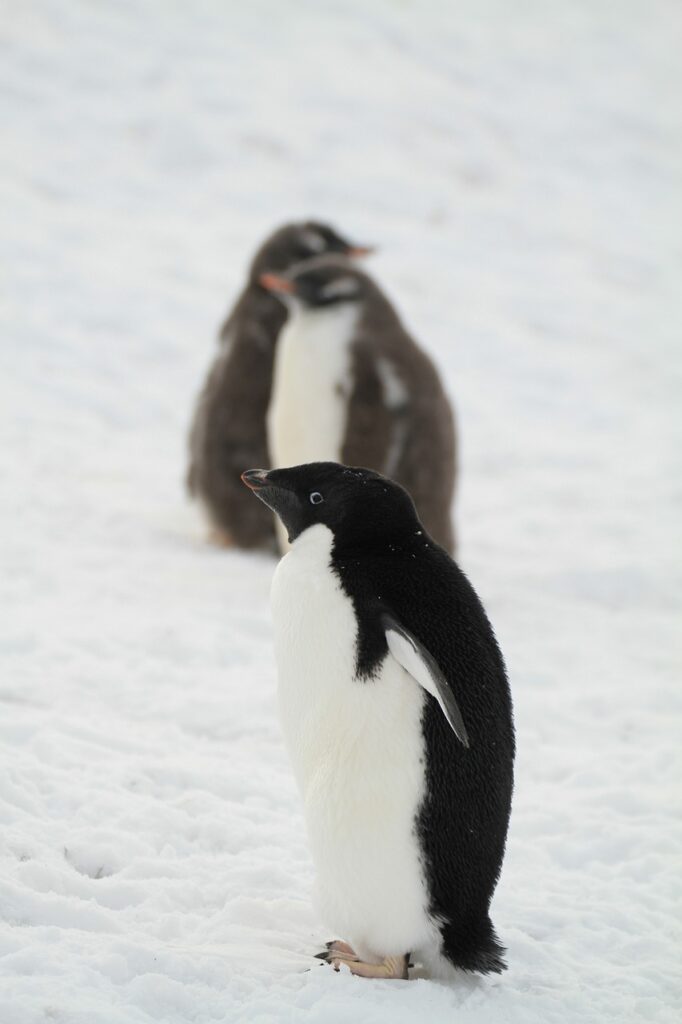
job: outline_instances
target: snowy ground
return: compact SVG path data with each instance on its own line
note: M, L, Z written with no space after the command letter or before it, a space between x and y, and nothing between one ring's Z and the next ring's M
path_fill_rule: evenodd
M679 399L680 145L680 8L675 1L551 3L266 0L152 4L36 0L3 4L0 48L2 260L0 682L0 1019L3 1023L134 1024L186 1022L550 1024L679 1020L680 835L675 793L680 681L674 629L681 584L673 415ZM488 606L510 666L520 747L510 848L492 914L510 953L507 975L458 984L368 982L321 968L310 956L327 935L310 908L311 871L297 799L275 718L268 593L273 564L268 558L212 551L181 487L189 409L213 348L214 333L256 241L277 222L304 213L329 218L359 241L382 246L373 268L444 371L458 409L464 448L459 518L463 563Z

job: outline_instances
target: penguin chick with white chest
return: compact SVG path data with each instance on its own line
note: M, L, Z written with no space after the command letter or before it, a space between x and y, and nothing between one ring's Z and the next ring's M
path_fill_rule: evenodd
M375 472L326 462L284 469L245 471L243 481L281 518L292 546L277 567L272 588L279 705L284 734L300 791L316 874L316 899L321 918L344 939L330 943L325 958L364 977L407 978L408 956L445 978L457 968L486 973L504 970L503 951L489 918L489 906L499 875L505 846L513 784L514 737L511 699L503 661L488 619L470 583L449 556L426 534L406 490Z
M406 330L389 300L370 277L341 257L327 254L305 262L283 275L264 274L260 281L289 306L289 317L281 335L276 354L271 403L268 413L268 440L272 466L277 467L328 459L349 465L364 465L388 476L407 488L430 535L451 554L454 548L451 512L456 471L456 443L452 410L435 365Z
M362 256L370 251L367 247L354 246L328 225L313 221L285 224L264 241L252 260L247 283L220 332L220 350L212 365L197 404L190 433L190 463L187 478L189 494L202 500L213 528L213 538L221 544L250 548L273 546L275 538L273 516L264 508L254 507L239 481L243 467L250 464L269 465L266 430L266 415L270 397L275 347L287 314L283 306L258 280L266 270L284 272L301 261L325 252L343 253L348 256Z

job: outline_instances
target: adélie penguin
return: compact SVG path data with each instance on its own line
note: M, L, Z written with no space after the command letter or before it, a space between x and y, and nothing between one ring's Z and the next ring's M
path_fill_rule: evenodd
M266 273L260 280L289 307L289 317L278 342L268 420L268 440L272 467L328 460L369 467L399 482L410 492L428 533L451 554L455 548L451 516L456 470L456 442L452 409L432 359L413 341L390 302L371 277L339 255L320 256L281 274Z
M366 247L354 246L328 225L314 221L286 224L264 241L252 261L246 285L220 331L220 347L198 399L189 437L190 460L187 483L190 494L202 501L212 526L212 537L217 543L248 548L274 546L274 518L265 508L254 507L240 483L240 474L245 465L269 465L265 419L270 398L273 360L277 338L286 319L286 309L258 280L266 270L283 272L302 260L328 251L357 257L371 251Z
M377 473L327 462L281 469L245 471L242 479L283 522L292 548L279 562L272 585L279 710L285 739L301 793L316 877L316 900L322 920L340 936L321 954L337 968L345 962L355 975L407 978L408 956L438 977L452 975L455 968L486 973L504 970L503 952L488 913L504 855L513 785L514 737L511 699L504 664L489 621L469 581L443 549L428 536L405 489Z

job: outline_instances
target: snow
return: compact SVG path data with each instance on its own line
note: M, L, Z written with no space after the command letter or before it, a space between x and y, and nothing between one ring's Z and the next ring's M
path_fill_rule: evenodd
M0 1019L5 1024L136 1024L210 1021L325 1024L458 1020L460 1024L675 1021L680 1007L679 631L680 568L679 348L680 8L674 1L541 3L325 0L170 3L38 0L4 7L0 67L2 241L0 515L2 546L0 654ZM441 367L458 407L463 463L458 512L462 563L488 606L508 662L515 698L519 751L513 824L492 916L508 949L509 972L498 978L385 983L336 975L310 957L328 935L310 907L311 869L296 792L276 721L268 591L274 565L270 558L210 549L198 511L183 498L185 435L194 397L213 351L215 332L253 248L272 226L300 214L328 218L358 242L381 245L371 266Z

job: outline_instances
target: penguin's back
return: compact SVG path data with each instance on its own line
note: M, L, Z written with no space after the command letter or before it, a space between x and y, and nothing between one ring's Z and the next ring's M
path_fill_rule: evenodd
M502 952L487 913L503 860L511 803L515 746L510 692L503 660L485 611L466 577L439 546L420 530L405 546L387 544L385 553L338 560L338 571L345 592L352 598L360 628L357 642L359 671L370 675L383 657L384 641L371 610L383 606L430 652L452 688L470 739L468 749L459 742L434 698L426 698L421 726L424 745L424 795L415 821L431 916L439 921L444 949L451 964L470 970L495 971L503 969Z

